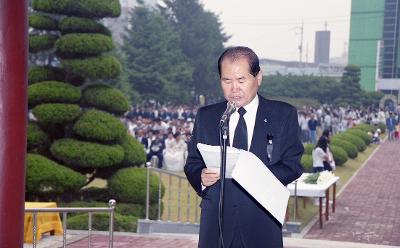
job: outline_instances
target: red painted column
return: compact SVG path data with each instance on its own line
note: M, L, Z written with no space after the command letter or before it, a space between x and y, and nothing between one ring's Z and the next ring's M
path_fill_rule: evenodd
M0 0L0 248L15 248L23 246L24 201L25 187L25 165L26 143L27 105L27 59L28 57L27 0Z

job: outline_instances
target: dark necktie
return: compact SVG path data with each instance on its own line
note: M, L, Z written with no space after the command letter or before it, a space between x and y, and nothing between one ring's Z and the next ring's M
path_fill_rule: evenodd
M239 115L240 115L238 123L235 130L233 142L233 147L239 148L240 149L247 150L248 148L247 128L246 123L244 117L243 117L246 112L246 110L242 107L241 106L238 110Z

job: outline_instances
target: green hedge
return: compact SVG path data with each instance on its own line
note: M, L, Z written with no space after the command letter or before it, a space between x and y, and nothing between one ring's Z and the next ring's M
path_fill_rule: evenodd
M306 154L311 155L313 150L315 147L315 145L313 144L305 144L304 147L304 154Z
M58 21L48 16L36 13L29 15L29 26L36 29L45 30L57 30L58 28Z
M307 154L303 154L302 158L301 159L301 163L303 167L305 173L306 172L312 172L313 164L313 162L312 155Z
M349 158L353 159L357 157L358 155L358 151L357 147L353 144L345 140L341 140L343 139L333 137L331 140L331 145L333 145L341 148L346 151L347 154Z
M30 107L32 107L42 103L74 103L79 102L81 97L81 93L80 89L69 84L61 82L55 81L46 81L38 83L28 86L28 102Z
M362 139L357 136L353 134L347 133L345 133L347 132L336 135L335 137L337 137L344 140L349 142L356 146L359 152L361 152L365 150L366 148L365 142Z
M90 167L94 168L112 166L116 164L121 163L124 157L124 151L120 145L105 145L89 142L85 142L77 140L71 139L60 139L55 142L51 145L50 150L53 156L64 163L72 166L85 167Z
M94 107L113 113L118 114L122 114L129 110L129 103L127 99L122 92L117 89L107 85L98 84L96 85L91 85L84 89L82 93L82 104L85 106L90 106Z
M48 192L52 192L61 193L65 191L76 191L80 189L86 182L86 177L66 167L62 166L55 162L50 160L43 156L36 154L27 154L26 160L27 164L26 179L26 191L32 193Z
M111 51L114 47L114 43L111 37L101 34L92 34L74 33L72 34L67 34L62 36L56 41L55 46L57 54L62 57L75 57L94 56L99 55L105 52Z
M31 84L43 81L64 81L65 77L64 73L62 69L56 67L44 66L34 66L30 68L29 67L28 78L28 83Z
M37 119L40 125L61 124L69 122L74 120L78 117L80 113L80 109L79 105L73 104L52 103L50 104L42 104L38 105L32 109L32 112Z
M376 128L374 126L367 124L360 124L350 129L358 129L362 130L366 132L371 132L371 133L375 132Z
M121 146L123 147L125 156L124 155L123 165L128 166L137 166L145 163L146 161L146 153L145 153L143 145L141 144L134 138L130 135L125 135L120 142L121 142Z
M146 177L147 173L146 169L142 168L126 168L120 170L113 175L108 181L108 187L110 191L112 196L118 201L129 203L145 204L146 198ZM151 174L150 179L150 204L156 203L158 200L158 182L159 178L155 174ZM162 182L162 188L161 197L163 197L165 191L165 187Z
M372 138L371 136L366 133L368 132L363 131L363 130L351 128L352 129L349 129L344 133L348 133L353 134L361 138L367 146L372 142Z
M331 145L330 148L333 155L333 156L336 166L340 166L344 164L348 159L348 157L346 151L340 147L333 145Z
M118 214L120 213L115 213L114 218L114 231L127 232L136 232L137 228L137 217L133 216L125 216ZM67 229L84 230L88 230L88 214L81 214L72 216L67 219ZM94 213L92 216L92 229L99 231L109 231L109 213Z
M86 138L95 140L100 141L116 141L120 139L126 135L126 128L122 122L111 114L101 111L93 109L84 112L84 113L76 122L73 127L74 132L79 135Z
M28 123L27 132L27 146L28 150L31 150L37 147L39 147L44 146L49 144L49 139L47 135L36 123L30 122Z
M111 36L111 34L110 30L100 23L94 20L86 18L76 17L64 17L59 23L59 30L60 30L62 34L75 33L99 33Z
M61 61L64 69L69 73L86 78L95 79L110 79L118 77L121 71L121 65L119 61L115 57L111 56L97 56L99 57L94 57L83 59L64 59Z
M71 16L79 16L91 18L117 17L121 14L121 6L118 0L56 0L32 0L32 6L34 10L51 13L57 14L61 14Z
M55 43L58 38L58 36L49 34L45 34L41 35L29 35L29 52L31 53L35 53L53 48Z

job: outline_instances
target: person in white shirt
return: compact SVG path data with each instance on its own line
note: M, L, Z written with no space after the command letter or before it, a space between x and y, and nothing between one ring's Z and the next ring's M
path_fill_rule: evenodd
M313 173L320 172L324 170L324 161L328 161L329 163L329 157L326 151L327 151L328 143L327 139L323 136L321 136L318 141L316 146L313 150L312 152L313 164Z

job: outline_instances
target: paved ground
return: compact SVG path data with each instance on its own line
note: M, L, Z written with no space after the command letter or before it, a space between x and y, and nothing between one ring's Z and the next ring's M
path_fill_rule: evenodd
M337 203L336 213L330 216L330 220L324 223L324 228L320 230L317 222L306 235L305 238L312 239L319 239L356 242L361 243L400 246L400 143L385 142L378 149L372 157L347 186L338 198Z

